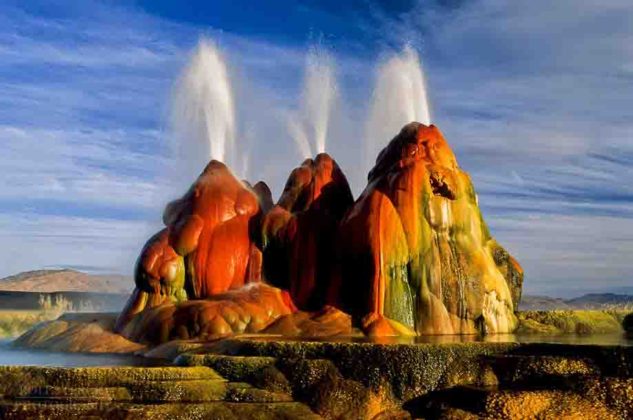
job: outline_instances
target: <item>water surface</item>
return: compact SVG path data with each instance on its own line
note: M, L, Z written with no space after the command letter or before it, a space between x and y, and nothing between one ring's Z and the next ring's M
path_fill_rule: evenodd
M165 362L131 355L109 354L69 353L51 351L19 348L13 347L9 340L0 340L0 366L38 366L61 367L86 367L131 366L152 366L165 364Z
M368 337L361 335L353 336L318 338L300 338L253 334L251 337L258 340L275 341L301 341L340 342L387 344L442 344L465 343L526 343L567 344L576 345L633 346L633 336L628 336L623 333L608 333L606 334L591 334L587 335L571 334L561 334L557 335L545 334L515 334L465 335L428 335L413 337Z

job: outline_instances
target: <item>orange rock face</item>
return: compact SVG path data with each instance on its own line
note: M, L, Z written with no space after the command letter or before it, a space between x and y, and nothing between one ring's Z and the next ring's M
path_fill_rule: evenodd
M178 255L169 243L169 228L162 230L149 239L137 260L135 272L135 288L125 307L117 320L116 327L117 331L121 329L136 315L147 307L152 308L166 303L183 301L187 299L185 288L185 275L184 260L182 256Z
M250 188L235 178L225 165L216 161L211 161L190 189L183 197L168 204L162 217L166 228L148 241L137 263L135 278L136 288L117 324L119 331L136 314L147 307L152 308L166 302L178 303L190 299L201 299L241 287L250 282L260 281L262 260L261 253L251 239L250 229L260 212L258 195ZM263 198L267 186L258 184L258 190Z
M522 282L522 272L519 265L491 237L478 208L476 195L469 176L458 167L454 154L437 127L411 122L382 151L368 177L368 186L341 222L338 240L338 272L335 276L336 284L331 295L341 307L352 313L368 333L378 335L411 333L428 334L443 334L512 331L516 324L513 299Z
M224 164L212 160L185 196L167 205L163 218L166 225L170 227L170 243L178 254L186 257L187 274L191 278L192 298L203 298L244 286L251 252L249 225L251 219L260 211L257 196L241 182L236 179Z
M319 154L314 160L308 159L291 173L278 203L264 216L261 228L265 278L273 285L289 290L291 297L300 309L317 310L326 303L326 293L330 280L333 257L332 246L339 221L345 212L352 204L353 198L345 176L334 160L326 154Z
M233 290L204 299L192 300L178 304L170 303L146 310L131 320L121 331L122 335L137 342L157 344L176 339L188 339L192 338L215 339L239 333L256 333L266 328L280 317L290 314L295 310L286 292L260 283L237 290Z

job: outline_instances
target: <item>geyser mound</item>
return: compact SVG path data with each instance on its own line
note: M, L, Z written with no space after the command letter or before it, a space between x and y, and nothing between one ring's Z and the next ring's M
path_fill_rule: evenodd
M339 306L360 320L366 332L378 335L397 333L442 334L504 333L513 331L517 324L514 312L521 291L522 269L491 236L479 210L475 191L469 176L459 168L456 158L439 130L433 125L410 123L381 151L368 177L367 187L341 222L337 243L341 270L338 276L340 295Z
M168 205L164 214L165 229L149 240L137 262L135 291L120 318L116 329L134 340L157 342L178 338L217 337L235 333L264 331L280 317L288 317L284 329L300 335L301 328L294 323L313 318L331 324L323 328L308 328L321 334L350 332L349 320L340 310L350 312L356 325L369 335L460 334L511 332L516 326L515 306L519 299L523 273L517 262L491 237L481 215L470 177L460 169L453 153L437 127L410 122L379 154L364 191L355 203L343 171L328 154L320 154L294 169L278 202L273 206L269 188L262 181L251 188L249 183L237 180L225 164L212 160L184 196ZM318 311L312 315L303 315L299 310Z
M260 198L255 190L250 188L236 178L225 164L212 159L185 195L167 205L163 214L164 229L152 237L145 246L136 264L135 275L136 287L117 324L118 329L123 328L133 316L146 310L166 304L176 304L191 299L202 299L242 287L246 284L260 281L261 255L251 238L250 230L255 218L261 214ZM258 190L264 193L265 189L260 186Z
M333 243L335 242L339 222L345 213L353 203L353 197L346 178L338 164L327 154L321 153L313 159L307 159L298 167L293 170L277 203L263 218L261 229L265 276L273 285L288 290L293 301L302 310L318 310L328 301L327 296L331 282L333 265L335 258Z

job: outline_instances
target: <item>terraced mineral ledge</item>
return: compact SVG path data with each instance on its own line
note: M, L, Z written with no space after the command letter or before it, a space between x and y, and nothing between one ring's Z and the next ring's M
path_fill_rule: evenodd
M503 342L477 341L477 336L425 336L426 342L415 342L410 338L381 338L379 343L358 336L321 341L283 338L278 336L245 336L214 341L175 340L145 351L146 358L161 357L173 366L145 367L0 367L0 418L67 418L71 416L121 418L271 418L336 418L357 419L390 418L584 418L624 419L633 416L633 348L630 344L604 345L580 345L512 342L512 338L490 335Z
M524 275L519 263L491 236L479 210L475 189L437 127L410 122L379 154L364 191L355 202L342 169L327 153L306 160L292 171L280 199L274 204L268 185L237 180L225 164L212 160L184 196L168 205L162 215L165 227L148 240L136 263L134 290L121 314L69 314L39 325L19 338L13 345L50 351L137 354L160 362L161 366L100 367L0 367L0 418L102 417L113 418L337 418L353 419L392 418L590 418L613 419L633 417L633 349L631 345L632 315L616 311L517 312Z

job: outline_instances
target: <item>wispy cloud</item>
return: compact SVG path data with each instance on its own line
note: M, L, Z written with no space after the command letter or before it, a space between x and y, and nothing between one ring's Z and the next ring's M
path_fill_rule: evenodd
M168 96L172 69L177 68L182 50L177 37L158 38L157 31L166 27L174 34L180 34L177 25L160 25L142 14L138 14L139 29L129 26L130 13L95 3L91 14L60 8L58 17L33 14L18 5L0 7L0 130L2 184L0 192L0 235L3 239L0 275L37 267L89 265L108 271L130 272L135 256L151 229L159 227L160 207L171 197L161 194L162 172L169 166L168 149L164 144L161 123L164 99Z
M141 221L129 221L105 218L62 216L52 216L21 211L16 213L0 213L0 240L7 245L2 247L2 274L6 275L25 270L47 267L71 267L91 265L94 271L132 274L135 259L146 237L150 235L158 228L158 224Z

